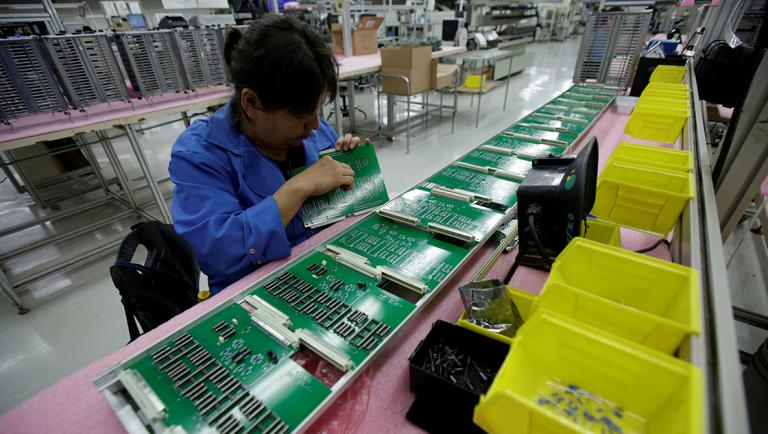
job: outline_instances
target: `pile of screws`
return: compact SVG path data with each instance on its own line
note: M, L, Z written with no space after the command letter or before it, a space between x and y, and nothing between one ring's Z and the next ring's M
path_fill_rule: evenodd
M621 407L610 402L573 384L563 385L559 380L547 381L548 389L555 391L542 394L537 400L537 404L542 407L547 408L577 424L598 432L609 434L624 434L625 430L620 425L621 421L625 419L624 411Z
M428 349L428 354L421 367L428 372L437 375L450 381L472 392L479 393L483 393L487 390L495 375L493 371L473 360L470 356L459 353L459 351L446 345L442 341Z

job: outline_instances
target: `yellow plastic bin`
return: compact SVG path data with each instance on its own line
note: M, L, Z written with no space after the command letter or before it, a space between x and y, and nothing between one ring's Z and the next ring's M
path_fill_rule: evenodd
M588 218L583 226L586 225L586 231L582 230L582 233L585 238L591 240L614 246L621 247L620 226L613 223L592 218Z
M654 104L642 104L642 97L631 114L624 131L625 133L637 138L668 143L674 143L680 134L689 116L689 109L686 107L682 108L665 106Z
M601 243L577 237L573 239L559 255L541 292L533 306L533 314L543 308L591 325L605 331L671 355L688 335L700 333L700 312L701 308L698 273L694 269Z
M528 318L533 304L537 296L527 291L507 286L507 291L516 305L520 313L521 317L525 322ZM462 327L488 337L501 342L509 344L512 340L510 337L494 332L488 330L474 324L466 320L466 313L463 312L456 324Z
M689 85L682 83L663 83L658 82L654 83L649 83L643 91L652 90L661 90L688 91L689 89Z
M649 82L652 83L681 83L684 78L686 71L686 66L660 65L655 68L650 77Z
M609 422L625 433L672 434L697 434L703 432L703 388L701 370L686 362L638 345L550 312L535 314L523 327L512 344L510 351L486 394L482 395L475 409L473 420L479 427L492 434L542 434L620 432L604 429ZM570 408L573 415L569 417L564 410Z
M479 75L468 75L465 80L464 86L468 88L474 88L481 89L485 82L485 76L481 74Z
M627 142L621 142L606 161L609 163L614 162L626 164L638 165L654 169L677 172L687 173L691 171L694 165L692 153L689 151L678 150L654 146L638 144Z
M591 213L598 218L617 224L665 236L673 229L688 201L693 197L695 190L693 175L655 170L633 165L612 162L606 166L598 178L595 202Z

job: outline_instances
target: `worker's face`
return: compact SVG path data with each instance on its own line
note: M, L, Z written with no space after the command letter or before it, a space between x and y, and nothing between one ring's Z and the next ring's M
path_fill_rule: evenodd
M253 128L253 132L264 145L277 148L288 148L298 146L315 130L319 128L319 114L324 98L320 98L313 112L305 115L296 115L287 109L268 111L264 110L255 93L245 88L244 93L245 104L243 104L244 114Z

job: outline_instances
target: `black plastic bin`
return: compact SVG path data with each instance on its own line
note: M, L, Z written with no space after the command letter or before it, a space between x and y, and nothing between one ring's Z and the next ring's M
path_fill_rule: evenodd
M510 348L507 344L494 340L446 321L437 320L427 335L419 344L410 357L410 388L417 396L406 417L413 423L430 432L483 432L471 422L473 412L481 394L485 392L501 366ZM471 387L467 387L462 371L454 374L455 383L451 380L448 371L442 376L434 372L430 363L430 352L434 363L436 349L447 347L456 350L457 357L462 356L462 363L469 367ZM449 365L455 367L458 363L454 361ZM485 374L480 377L478 370Z

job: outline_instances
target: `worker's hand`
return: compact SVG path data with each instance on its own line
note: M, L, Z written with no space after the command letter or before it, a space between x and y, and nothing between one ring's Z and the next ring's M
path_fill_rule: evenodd
M354 137L350 134L346 134L345 136L338 138L336 144L335 149L338 151L350 151L356 147L362 140L358 137ZM365 142L366 144L370 143L370 139L366 137Z
M354 183L354 170L348 165L337 161L328 156L325 156L298 175L291 179L302 184L309 196L317 196L328 192L337 187L341 186L346 189L351 188Z

